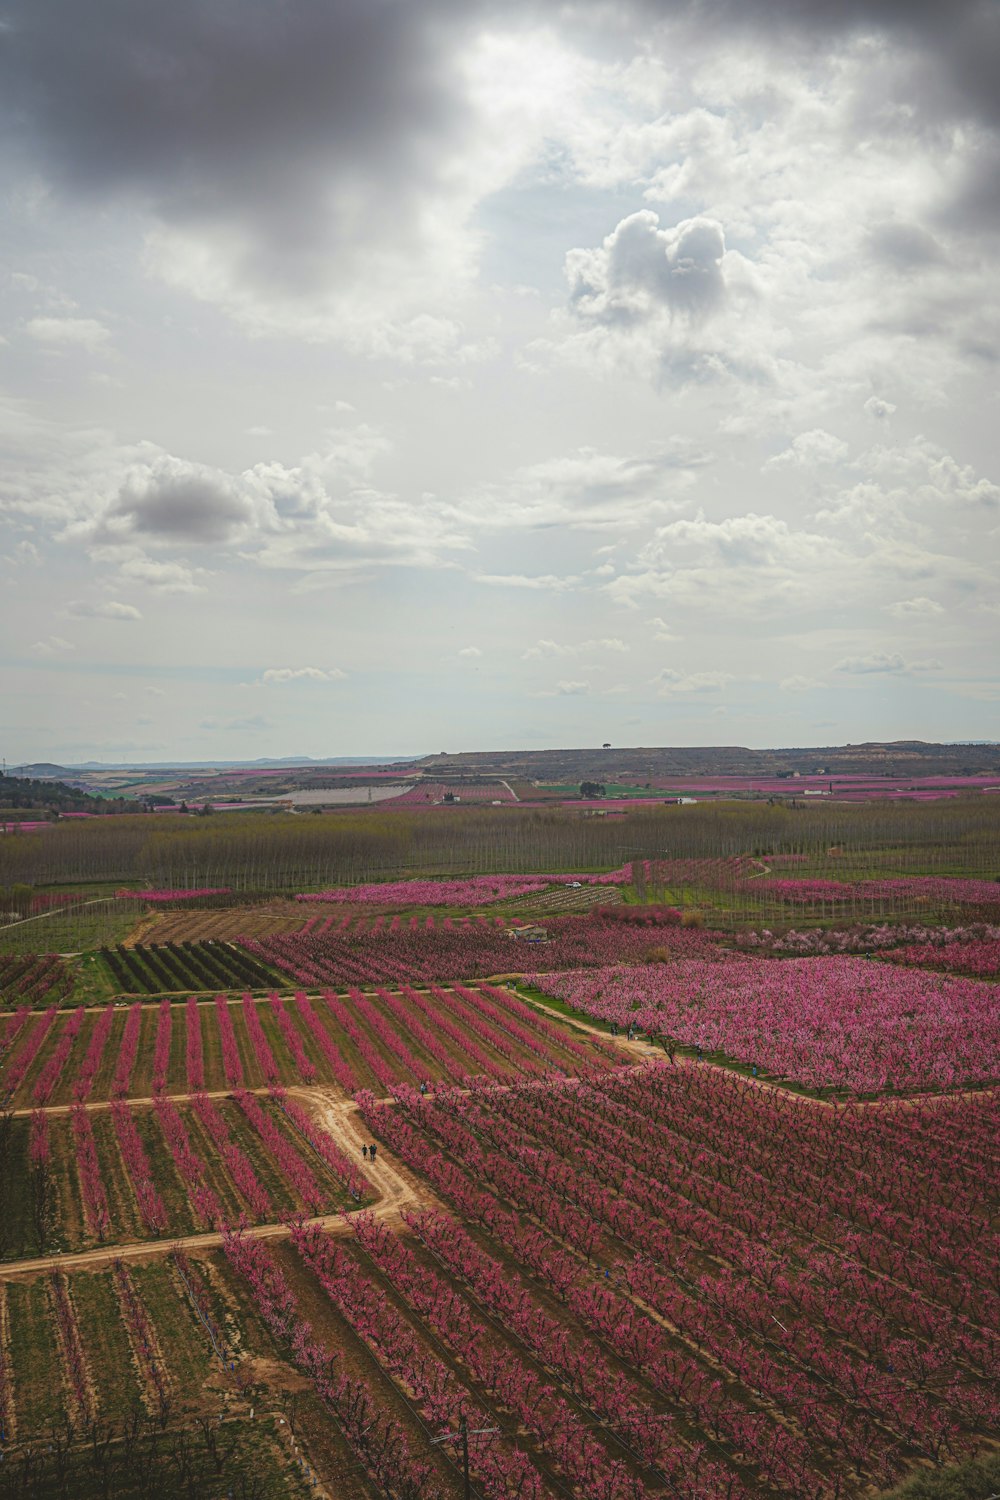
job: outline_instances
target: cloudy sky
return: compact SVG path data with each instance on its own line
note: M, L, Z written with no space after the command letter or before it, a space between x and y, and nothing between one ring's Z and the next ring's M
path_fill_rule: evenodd
M7 761L359 754L578 744L824 744L871 738L1000 739L1000 451L1000 9L995 0L584 0L566 5L480 0L0 0L2 259L0 266L0 718Z

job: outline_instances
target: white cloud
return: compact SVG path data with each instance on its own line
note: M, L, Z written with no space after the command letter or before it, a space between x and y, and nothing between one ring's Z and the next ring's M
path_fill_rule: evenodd
M925 596L918 596L913 598L901 600L884 606L885 611L896 618L931 618L939 616L945 613L943 606L935 600Z
M3 561L15 566L29 565L34 566L40 566L42 561L41 553L35 544L26 539L22 539L15 546L12 551L3 555Z
M543 590L553 592L563 592L573 587L580 580L575 577L560 577L556 575L541 575L533 576L518 574L499 575L483 574L476 574L473 581L490 586L499 586Z
M542 690L532 695L538 698L545 698L569 696L580 696L588 694L590 690L589 682L581 680L559 680L552 688Z
M573 249L565 258L572 310L583 320L611 325L630 325L666 308L671 314L697 320L710 314L724 301L725 285L722 269L725 245L722 225L709 218L686 219L674 226L660 229L657 213L643 209L622 220L597 250Z
M144 584L155 591L167 594L190 594L204 590L207 585L202 580L212 576L206 569L190 567L179 562L152 559L143 555L127 556L120 562L119 571L127 579Z
M35 642L31 649L42 655L50 655L75 650L75 644L57 635L51 635L46 638Z
M963 503L981 505L995 510L1000 504L1000 487L984 477L977 475L972 465L960 463L947 453L941 453L936 457L931 458L928 468L928 479L930 488L939 494Z
M941 662L934 660L908 661L898 652L889 653L881 651L875 651L866 655L845 658L835 664L834 670L842 673L858 675L877 674L888 674L909 675L941 670Z
M674 614L679 610L761 619L780 615L811 600L840 593L849 585L858 565L831 536L797 530L779 516L751 512L717 521L700 516L678 520L657 528L627 568L601 590L617 603L635 609L644 597L669 599Z
M779 684L782 691L792 693L803 693L823 686L822 682L816 679L800 675L792 675L781 680Z
M590 639L574 644L562 643L549 639L542 639L522 653L522 659L527 660L544 658L575 656L586 652L598 650L614 653L624 653L629 649L625 642L616 637Z
M784 465L796 467L810 467L835 464L846 458L849 450L846 442L823 429L813 429L796 437L787 449L769 459L764 466L765 470Z
M77 600L68 602L65 608L67 613L73 616L83 618L96 618L123 621L138 620L142 618L141 612L134 606L113 600L94 602Z
M871 416L877 420L885 420L898 410L895 404L873 394L864 402L864 410Z
M557 525L577 530L604 531L643 526L654 516L675 513L700 472L712 463L712 455L694 442L675 440L657 444L644 454L626 457L587 447L516 470L507 482L473 489L459 506L460 515L479 526L550 528ZM609 562L603 570L612 574L615 568Z
M347 674L339 668L323 669L311 666L295 668L287 667L266 669L259 680L262 685L279 684L298 681L331 682L346 679Z
M80 348L92 353L104 352L110 338L110 330L96 319L61 317L34 317L27 322L26 331L36 341L50 347L61 348Z
M663 668L652 681L660 686L660 696L671 696L675 694L702 694L722 691L734 678L734 674L722 671L706 671L687 673L670 668Z
M473 646L468 646L459 650L457 654L460 658L474 659L483 657L483 653L480 648Z

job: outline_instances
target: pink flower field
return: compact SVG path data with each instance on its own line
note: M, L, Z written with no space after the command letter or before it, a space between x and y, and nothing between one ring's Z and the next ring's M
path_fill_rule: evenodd
M295 899L302 902L327 902L373 904L385 907L401 906L412 907L445 905L458 906L477 906L491 904L539 891L551 886L577 881L581 884L613 885L624 883L631 878L630 867L623 868L602 874L560 875L508 875L480 876L449 880L409 880L366 884L297 895Z
M738 957L721 963L686 958L670 964L532 976L531 984L598 1019L667 1034L683 1046L696 1047L813 1088L834 1087L861 1095L894 1090L937 1089L991 1083L1000 1075L1000 1008L995 987L979 980L898 970L852 957L794 959L778 964L763 959Z
M907 945L886 955L891 962L905 966L940 969L986 979L1000 979L1000 935L991 938L978 940L957 940L950 942L929 942Z
M712 957L721 953L709 932L679 926L679 914L668 909L615 907L580 915L546 919L547 942L530 944L507 936L508 924L501 917L379 917L362 931L353 930L353 919L321 921L296 933L241 939L242 947L261 961L288 975L296 983L309 986L438 982L520 972L526 967L560 969L615 963L645 963L655 956Z
M845 928L813 928L776 933L769 930L740 932L735 935L736 948L761 954L803 957L842 954L862 954L868 956L877 951L906 949L906 958L899 952L883 952L891 961L912 964L916 966L953 968L980 977L993 977L1000 969L1000 927L985 923L951 927L881 923L853 925ZM961 962L961 954L977 949L981 955L994 955L986 967ZM936 955L940 949L948 949L945 962ZM918 960L914 955L918 952L936 956Z
M785 902L804 904L859 901L883 902L898 905L903 903L916 904L996 906L1000 910L1000 885L995 881L941 877L914 876L882 880L863 880L852 883L821 879L807 880L768 880L761 887L767 894Z

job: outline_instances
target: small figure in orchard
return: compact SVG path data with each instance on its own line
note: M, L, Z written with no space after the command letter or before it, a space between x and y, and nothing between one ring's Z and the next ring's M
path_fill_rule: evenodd
M376 1154L377 1148L375 1143L372 1143L369 1148L369 1156L371 1161L374 1162L376 1158Z
M361 1146L362 1151L363 1159L368 1160L368 1148L366 1144Z

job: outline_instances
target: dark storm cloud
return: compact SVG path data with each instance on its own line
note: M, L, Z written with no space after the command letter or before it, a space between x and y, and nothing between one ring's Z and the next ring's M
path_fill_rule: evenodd
M226 541L252 521L252 507L246 496L241 494L228 476L168 457L132 475L125 483L105 519L101 540L121 540L133 537L167 542L214 543Z
M946 256L941 246L932 235L918 225L894 222L888 222L875 226L870 232L868 238L869 247L877 259L899 270L916 269L945 262Z
M455 61L467 37L485 24L501 28L527 18L551 20L578 44L590 39L628 54L655 37L657 19L679 24L697 44L744 31L781 52L868 29L891 33L901 52L890 82L899 102L913 107L913 132L947 118L971 118L990 128L1000 123L1000 7L992 0L679 0L637 0L610 8L594 0L566 7L518 0L276 0L177 0L161 5L125 0L13 0L0 15L0 96L5 102L7 143L73 191L134 191L170 225L183 228L221 227L240 238L239 262L246 279L308 294L390 233L403 243L419 231L420 207L444 179L451 154L461 143L470 105ZM972 220L1000 209L995 150L984 147L970 168L957 211Z
M911 44L926 66L919 78L921 93L910 100L919 112L941 110L1000 124L1000 89L996 88L1000 64L1000 8L995 0L692 0L691 5L668 0L634 0L648 16L668 18L687 15L699 29L708 30L724 25L725 32L748 30L764 38L771 36L779 49L809 41L826 42L848 33L885 31L901 44Z
M48 171L72 190L130 190L150 202L166 221L184 226L227 222L249 233L264 276L286 276L307 286L327 273L325 260L367 240L369 224L389 208L399 225L437 173L442 143L461 129L465 104L449 76L452 51L439 19L449 8L374 0L174 0L164 6L109 0L83 6L70 2L42 5L18 3L7 9L8 28L2 37L0 91L17 114L17 140L41 152ZM451 19L452 46L464 27Z

